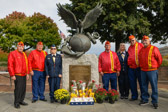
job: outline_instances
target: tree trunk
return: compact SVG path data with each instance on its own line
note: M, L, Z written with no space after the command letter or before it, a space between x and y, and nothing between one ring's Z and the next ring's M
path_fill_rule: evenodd
M117 34L116 36L115 47L115 51L116 53L119 49L120 44L122 40L121 36L122 38L121 34Z

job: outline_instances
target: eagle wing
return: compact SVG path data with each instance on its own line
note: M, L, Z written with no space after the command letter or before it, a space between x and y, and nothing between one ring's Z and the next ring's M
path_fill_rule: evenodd
M82 20L83 29L85 29L89 27L94 23L95 23L97 19L100 15L102 11L102 6L101 8L102 4L97 4L97 6L93 9L88 12L85 17L83 21Z
M68 10L65 8L60 4L56 4L58 8L58 13L61 17L62 21L63 19L64 21L67 25L73 29L76 29L77 28L77 24L78 24L77 20L74 14L69 10Z

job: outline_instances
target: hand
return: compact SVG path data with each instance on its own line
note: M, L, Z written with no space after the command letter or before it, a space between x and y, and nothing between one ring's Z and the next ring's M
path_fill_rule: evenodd
M105 74L103 72L99 72L101 73L99 74L103 76Z
M29 79L29 75L27 73L26 78L28 81Z
M62 76L60 73L59 75L60 79Z
M51 76L48 75L45 77L49 78Z
M61 54L62 59L64 56L64 54Z
M12 80L16 80L16 77L14 76L11 77Z
M117 76L120 76L120 72L117 72Z
M33 70L32 72L31 70L30 75L32 75L33 77L34 73Z

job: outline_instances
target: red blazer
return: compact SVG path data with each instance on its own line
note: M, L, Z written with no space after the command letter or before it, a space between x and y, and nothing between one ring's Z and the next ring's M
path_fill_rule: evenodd
M43 51L41 51L41 52L37 50L34 50L29 54L28 59L29 65L29 69L30 71L35 70L40 71L44 71L44 68L45 58L47 54L47 52Z
M139 67L139 57L138 59L139 52L143 46L143 44L137 42L133 45L130 45L129 49L128 47L128 59L127 63L128 61L128 66L131 68L135 68Z
M26 54L23 52L21 53L16 50L11 52L10 52L8 56L8 69L10 76L16 76L14 75L25 76L27 74L29 74L28 66L28 62Z
M162 57L160 53L158 48L154 46L150 45L149 46L145 48L145 47L142 48L139 54L139 57L140 67L142 71L150 71L157 70L158 68L162 63Z
M116 73L116 72L121 70L120 62L119 61L118 57L116 53L112 51L108 52L105 51L101 53L99 57L99 65L98 66L99 72L108 73Z

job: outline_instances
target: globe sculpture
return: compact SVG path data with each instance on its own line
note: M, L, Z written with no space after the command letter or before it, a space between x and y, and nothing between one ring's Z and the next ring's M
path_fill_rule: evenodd
M100 15L102 11L102 4L100 4L98 3L96 7L88 12L85 17L83 21L82 21L79 19L77 20L74 14L69 10L65 8L60 4L56 4L58 8L58 13L61 17L62 20L71 28L76 30L76 33L74 35L70 36L65 39L63 44L62 45L61 49L62 53L63 53L70 56L79 57L81 56L90 49L91 45L91 41L94 44L96 44L96 39L100 38L99 37L99 34L97 32L89 33L90 32L84 33L84 31L83 30L88 28L95 23L97 19Z

